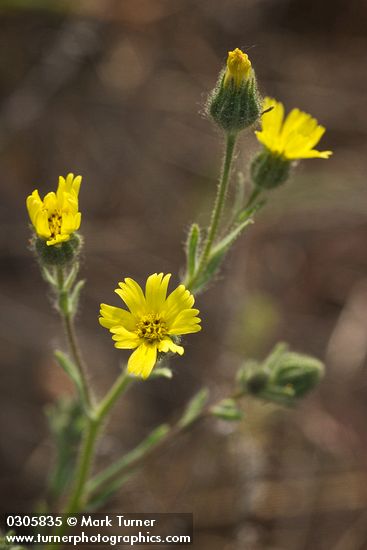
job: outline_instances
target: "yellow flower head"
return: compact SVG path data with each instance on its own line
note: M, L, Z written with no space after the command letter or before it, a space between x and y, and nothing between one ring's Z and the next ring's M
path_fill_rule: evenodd
M145 379L149 376L156 362L158 352L169 352L184 354L184 348L174 342L175 337L184 334L201 331L200 320L197 316L199 311L193 308L194 297L182 284L167 296L167 288L171 275L152 274L147 278L144 294L140 285L130 278L125 278L115 291L122 299L130 311L101 303L99 323L113 334L112 338L115 342L115 347L121 349L135 349L128 360L128 371Z
M64 242L69 240L71 234L79 229L81 221L81 214L78 210L78 195L82 177L69 173L66 178L60 176L57 191L47 193L42 201L37 190L27 197L26 203L29 215L33 226L38 236L46 240L46 244L50 246Z
M319 151L314 148L321 138L325 131L324 127L318 124L317 120L310 115L296 108L291 111L284 120L284 107L282 103L278 102L274 99L266 97L263 103L263 110L265 111L273 107L271 111L264 113L262 117L262 130L255 132L258 140L271 152L288 160L308 158L328 158L332 153L332 151Z
M225 87L231 82L233 82L235 87L238 88L242 85L241 84L247 81L249 77L252 70L250 61L247 54L243 53L238 47L235 50L228 52L227 65L223 83Z

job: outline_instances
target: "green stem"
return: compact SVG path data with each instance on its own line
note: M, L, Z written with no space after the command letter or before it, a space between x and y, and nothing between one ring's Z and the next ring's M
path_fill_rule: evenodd
M91 480L90 487L92 493L97 489L99 489L115 479L122 476L126 473L135 470L141 465L145 463L148 458L177 437L177 436L191 428L205 418L211 416L211 409L221 402L223 398L211 405L207 405L195 419L188 425L180 425L179 421L169 427L164 435L156 444L145 447L143 442L131 451L125 457L106 469ZM245 396L244 391L238 391L229 396L229 398L238 401Z
M58 267L57 270L58 292L59 296L59 310L63 319L66 338L69 346L70 352L80 374L81 383L82 399L86 406L88 411L90 411L92 403L91 394L87 379L87 370L82 357L77 340L73 320L69 310L69 293L64 286L64 273L62 267Z
M76 475L76 479L75 486L68 504L65 510L66 515L76 513L79 511L82 499L83 499L84 487L91 467L94 454L94 450L100 426L100 421L96 418L89 418L86 435L81 449L78 469Z
M192 287L194 283L205 267L217 234L223 211L225 204L231 168L237 135L236 133L228 133L226 136L226 149L220 178L217 189L217 193L211 218L204 247L197 270L193 277L185 284L188 288Z
M87 417L87 421L86 434L80 452L73 490L63 513L66 514L74 514L80 512L84 504L86 483L92 466L95 453L95 448L100 430L106 417L117 400L133 380L124 369L123 371L107 394L91 415ZM55 535L61 536L67 531L68 527L65 522L61 527L56 530ZM47 549L52 550L59 547L52 544Z
M245 208L247 210L254 205L255 202L262 192L262 189L258 187L255 187L251 193L246 205Z
M75 486L65 513L77 513L83 503L84 493L85 486L92 463L94 455L95 445L102 424L109 412L120 396L127 388L133 379L127 374L126 370L124 370L114 384L105 397L94 411L94 416L88 419L88 424L86 436L81 450L78 471L77 469Z

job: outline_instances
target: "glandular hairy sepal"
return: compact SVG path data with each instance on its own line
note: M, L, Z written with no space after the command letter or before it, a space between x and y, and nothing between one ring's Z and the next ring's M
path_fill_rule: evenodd
M290 176L291 162L280 155L275 154L267 150L266 149L253 158L250 168L250 173L252 181L255 187L265 190L273 189L285 183Z
M71 235L68 241L58 244L48 246L45 240L35 235L31 242L31 247L34 251L39 261L42 266L65 266L74 262L77 258L80 252L82 244L82 238L79 234L75 233Z
M233 79L225 83L225 69L220 75L217 85L209 97L206 108L206 112L214 121L218 126L227 132L238 132L256 123L261 114L261 99L257 89L256 77L253 69L247 80L245 80L238 86Z

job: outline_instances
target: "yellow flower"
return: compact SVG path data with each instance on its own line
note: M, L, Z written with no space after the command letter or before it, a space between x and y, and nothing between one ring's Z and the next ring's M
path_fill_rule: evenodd
M112 338L115 342L115 347L121 349L135 349L128 360L128 371L145 379L149 376L156 362L158 352L172 352L180 355L184 354L184 348L174 342L176 337L183 334L199 332L201 328L199 324L201 320L197 316L199 311L193 308L194 297L182 284L167 296L167 288L171 275L152 274L147 278L144 294L140 285L130 278L125 278L115 291L122 299L130 311L101 303L99 323L113 334Z
M27 197L26 203L29 215L33 226L38 236L46 240L47 245L53 245L68 241L72 233L79 229L81 221L81 214L78 210L78 197L80 185L82 180L81 176L75 176L71 173L65 178L60 175L57 192L48 192L42 201L37 190Z
M231 82L233 82L235 87L238 88L242 85L241 84L247 81L252 70L250 61L247 55L238 48L235 49L235 50L228 52L227 65L223 83L225 87Z
M332 153L332 151L319 151L314 148L320 140L325 131L324 127L318 124L317 120L310 115L296 108L291 111L284 120L284 107L282 103L278 102L274 99L266 97L263 104L264 111L273 107L271 111L264 113L262 117L262 130L255 132L258 139L270 152L289 160L308 158L328 158Z

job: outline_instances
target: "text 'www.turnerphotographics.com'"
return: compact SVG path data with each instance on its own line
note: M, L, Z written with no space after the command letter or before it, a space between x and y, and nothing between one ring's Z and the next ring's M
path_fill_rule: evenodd
M8 514L2 518L3 525L8 532L4 541L6 545L23 544L51 544L61 545L68 544L73 546L95 544L114 546L119 545L142 545L146 544L155 545L182 545L193 544L193 515L188 513L176 514L133 514L111 513L109 514L88 514L58 515L54 514L44 515Z

